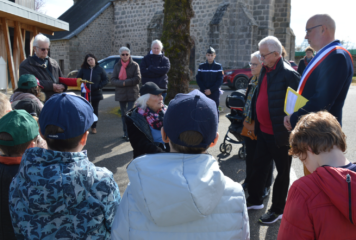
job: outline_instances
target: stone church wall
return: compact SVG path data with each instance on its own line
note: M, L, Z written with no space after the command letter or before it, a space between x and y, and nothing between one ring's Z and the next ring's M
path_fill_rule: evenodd
M200 63L204 62L206 50L210 46L215 47L217 54L216 61L222 64L224 69L242 67L246 66L250 59L250 54L259 49L257 45L260 40L268 35L276 35L285 47L289 56L294 60L294 42L295 36L289 26L290 20L290 0L193 0L193 8L195 16L191 20L191 36L194 43L192 50L190 70L193 76ZM76 36L69 40L53 41L51 56L57 60L63 60L65 75L71 70L78 69L82 63L84 55L90 52L100 59L117 54L120 47L125 46L131 48L131 55L146 55L150 49L152 40L161 38L163 27L163 0L117 0L85 29Z
M55 59L60 63L60 61L64 61L64 70L62 69L63 74L66 75L71 71L80 68L86 54L91 53L95 55L98 60L108 57L108 56L118 54L118 51L113 51L113 35L114 23L113 19L114 13L114 6L111 6L107 9L90 24L81 32L76 36L68 40L51 41L51 57Z

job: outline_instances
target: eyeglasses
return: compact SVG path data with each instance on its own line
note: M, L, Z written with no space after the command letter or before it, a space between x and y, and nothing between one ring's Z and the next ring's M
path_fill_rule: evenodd
M306 29L306 35L309 35L310 34L312 29L322 26L324 25L319 25Z
M47 51L45 50L49 51L51 49L47 48L43 48L35 47L41 50L42 51Z
M129 56L129 54L121 54L121 56Z
M273 51L265 55L262 55L261 53L261 58L265 59L266 57L267 56L275 52L276 51Z
M249 63L249 66L252 67L257 67L259 65L255 63Z

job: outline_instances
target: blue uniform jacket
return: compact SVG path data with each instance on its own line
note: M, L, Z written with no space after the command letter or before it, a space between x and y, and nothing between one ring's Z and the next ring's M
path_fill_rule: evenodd
M302 95L309 100L305 106L292 115L290 121L293 129L300 118L300 117L306 114L322 110L326 110L336 117L341 126L342 124L342 109L352 80L353 72L353 63L348 53L341 49L338 49L330 53L312 73L306 83Z
M204 90L208 89L212 92L219 90L220 87L223 82L223 76L222 72L223 70L221 64L215 62L215 60L212 64L208 64L207 60L206 63L204 63L200 64L197 75L196 76L196 80L201 92L204 92Z

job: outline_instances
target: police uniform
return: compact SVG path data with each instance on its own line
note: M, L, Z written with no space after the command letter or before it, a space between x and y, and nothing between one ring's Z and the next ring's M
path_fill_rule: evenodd
M219 105L220 89L220 87L223 81L223 70L221 64L215 62L214 60L212 64L209 64L207 60L206 63L203 63L199 65L199 67L198 72L196 76L196 80L201 92L204 93L206 89L210 89L211 93L212 94L208 95L206 96L214 101L215 101L218 110ZM216 52L214 49L210 47L207 52L207 53L211 54Z

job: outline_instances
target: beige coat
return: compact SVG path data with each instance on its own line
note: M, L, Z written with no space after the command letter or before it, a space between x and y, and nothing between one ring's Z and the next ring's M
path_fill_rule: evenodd
M115 86L115 101L136 101L139 97L139 84L141 79L141 75L139 65L130 58L130 62L126 68L127 78L126 80L119 80L118 78L122 65L120 60L114 67L114 68L111 79L110 78L111 84ZM125 87L124 85L125 82Z

